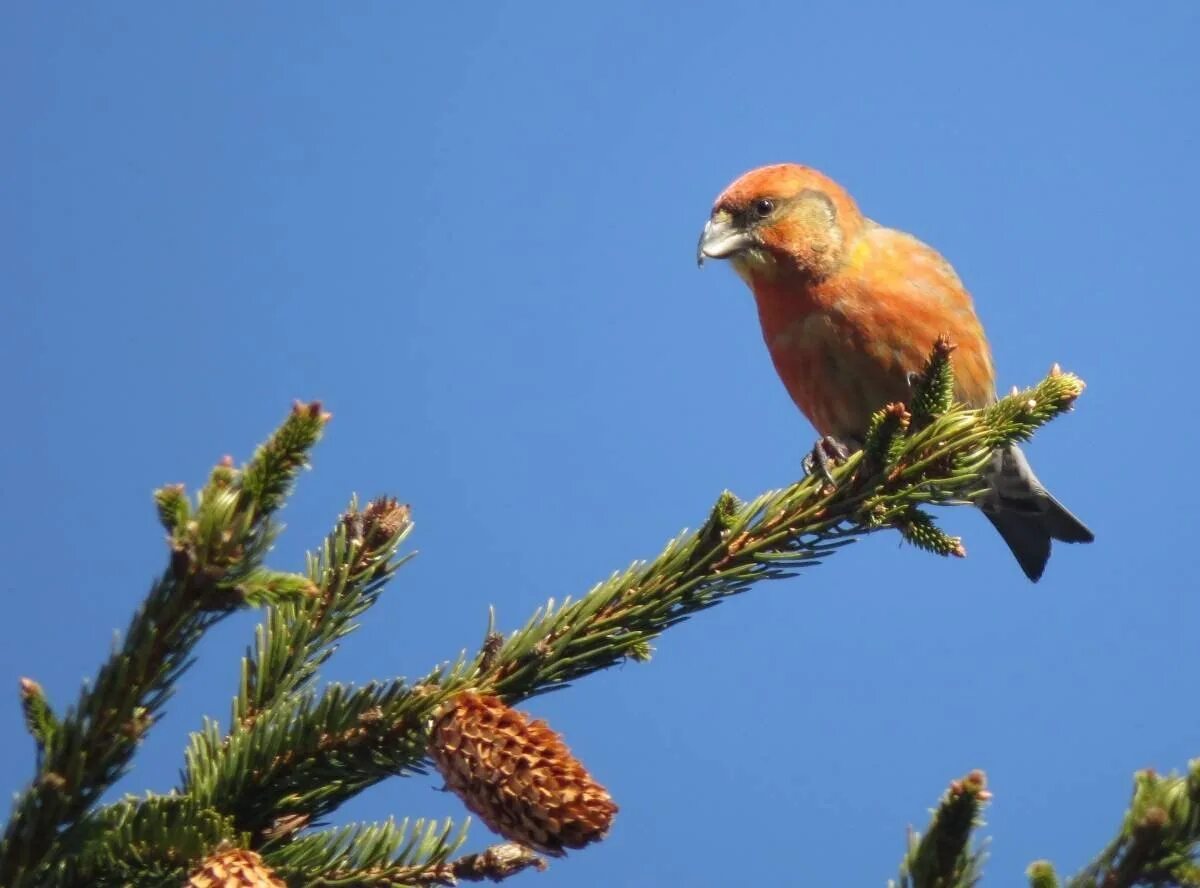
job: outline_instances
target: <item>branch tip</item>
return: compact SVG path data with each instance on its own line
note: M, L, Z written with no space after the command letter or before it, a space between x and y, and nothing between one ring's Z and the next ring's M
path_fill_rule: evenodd
M450 863L450 870L454 877L468 881L488 881L499 882L530 868L543 873L548 867L547 862L532 850L515 842L509 842L494 845L481 852L466 855Z
M323 410L322 402L318 400L306 403L296 399L293 403L292 415L299 417L306 417L310 419L317 419L323 424L327 423L333 418L333 414Z

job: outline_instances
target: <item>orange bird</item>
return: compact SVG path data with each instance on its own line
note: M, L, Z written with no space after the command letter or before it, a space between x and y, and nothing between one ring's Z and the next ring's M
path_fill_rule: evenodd
M845 189L818 171L795 163L759 167L737 179L718 197L699 242L697 259L728 259L755 296L763 336L776 369L791 398L822 437L814 453L860 447L872 413L890 402L908 400L911 374L921 371L937 337L944 333L958 346L953 355L957 400L978 408L995 401L994 372L989 346L969 295L952 267L939 253L910 235L866 219ZM1040 484L1020 450L1014 446L998 450L988 471L989 490L978 502L1031 580L1039 580L1050 554L1051 541L1092 542L1093 534Z

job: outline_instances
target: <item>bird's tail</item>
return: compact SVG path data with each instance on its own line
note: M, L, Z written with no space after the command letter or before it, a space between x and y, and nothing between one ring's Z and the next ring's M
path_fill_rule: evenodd
M1093 533L1044 488L1033 472L1022 452L1014 444L997 450L986 474L991 488L979 501L979 505L1005 541L1028 578L1035 582L1041 577L1050 554L1052 539L1073 543L1094 541Z

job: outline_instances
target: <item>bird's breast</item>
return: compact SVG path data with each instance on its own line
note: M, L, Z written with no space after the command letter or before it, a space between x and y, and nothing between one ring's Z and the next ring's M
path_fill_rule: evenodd
M866 429L872 413L890 401L904 400L908 393L905 365L912 360L891 336L879 335L869 305L834 293L814 293L797 287L785 292L766 288L755 290L763 336L774 366L792 399L821 435L833 435L840 438L859 438Z

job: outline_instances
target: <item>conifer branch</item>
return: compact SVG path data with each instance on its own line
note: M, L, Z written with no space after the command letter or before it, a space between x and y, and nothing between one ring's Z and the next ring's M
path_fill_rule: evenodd
M186 797L150 795L144 798L129 797L89 814L69 833L52 862L41 870L33 884L42 885L95 886L110 885L177 885L190 863L207 855L211 849L226 844L242 844L248 840L234 828L230 819Z
M262 713L252 725L223 737L214 722L193 736L186 754L188 767L183 792L232 816L239 828L266 839L280 814L318 820L370 785L403 772L422 772L424 756L424 721L430 712L425 699L398 680L352 690L340 685L331 685L319 695L312 691L292 695Z
M22 709L27 730L35 741L38 761L40 763L47 743L50 742L59 725L58 720L51 707L40 684L30 678L21 678L19 684Z
M973 494L996 446L1025 438L1034 429L1070 408L1084 386L1076 377L1059 373L982 411L954 406L937 416L928 411L944 406L940 396L927 398L925 427L910 429L903 410L893 410L878 423L892 443L869 462L859 453L834 470L834 487L813 476L744 504L728 492L721 494L701 529L671 541L657 560L636 564L593 588L578 601L550 602L521 629L504 639L490 627L476 656L437 668L411 686L399 680L350 691L337 685L320 694L296 694L260 711L252 724L239 715L242 728L222 738L214 727L192 738L185 789L235 816L237 827L262 836L279 813L318 819L366 787L392 776L424 771L424 746L415 741L440 705L465 688L501 696L510 703L565 686L571 681L628 659L647 660L654 640L667 628L766 579L781 579L819 562L860 535L901 526L912 541L941 554L962 555L961 541L944 535L916 505L959 502ZM336 532L326 543L324 562L339 576L352 556ZM932 361L918 389L954 387L945 362ZM358 599L352 583L332 598L334 610ZM283 648L293 649L293 630L272 630ZM320 587L320 571L309 574Z
M409 508L393 499L378 498L361 511L353 500L316 555L309 555L306 575L310 593L303 601L283 602L269 609L256 635L256 647L243 658L241 686L234 704L233 722L245 728L278 700L305 687L335 650L337 642L355 628L353 621L373 605L387 583L407 558L397 558L397 553L412 527Z
M1190 762L1188 774L1160 776L1150 769L1135 774L1132 800L1117 837L1079 874L1066 881L1066 888L1132 888L1136 885L1175 886L1193 888L1200 886L1200 757ZM1041 870L1053 876L1053 868L1043 860Z
M441 822L418 820L413 823L356 824L306 835L267 855L274 869L292 884L324 888L391 888L395 886L454 885L457 862L448 861L466 839L466 822L457 828L449 819Z
M215 468L199 498L194 515L180 507L177 487L155 497L160 516L170 531L170 561L131 623L119 647L45 739L42 760L32 785L17 800L0 847L0 884L13 888L28 883L29 873L41 866L63 830L72 827L125 770L140 740L157 719L176 682L190 662L190 652L205 630L243 602L237 588L258 570L272 537L271 516L283 501L328 418L317 404L299 405L240 473L228 459Z
M275 530L270 522L327 418L317 405L300 406L241 472L227 460L218 465L194 504L178 485L156 491L155 504L171 543L171 562L93 687L59 719L32 682L21 689L29 729L44 751L37 781L18 801L0 852L0 885L147 884L199 884L229 866L260 872L271 884L388 886L502 878L543 863L534 853L509 843L453 860L466 828L432 823L363 825L311 832L307 830L363 789L386 778L426 770L430 724L450 701L492 695L491 709L552 690L625 660L644 661L662 631L765 580L791 577L863 535L894 527L913 544L943 555L964 555L960 540L942 533L925 506L969 501L983 490L982 476L996 447L1022 439L1072 406L1084 384L1056 368L1041 384L977 411L954 405L949 343L940 343L924 373L914 381L912 405L888 405L873 418L864 449L832 469L832 482L813 476L745 503L725 491L697 531L674 538L655 560L638 563L600 583L577 601L548 602L521 629L503 636L492 612L478 652L436 668L420 679L313 688L317 672L406 559L398 552L412 525L407 507L387 498L349 507L301 575L268 571L261 562ZM201 633L227 612L247 604L268 604L264 621L244 659L228 732L209 721L192 738L180 792L94 808L97 797L124 770L139 738L152 726ZM1153 877L1163 884L1200 885L1194 860L1200 824L1200 764L1185 778L1142 778L1122 835L1067 888L1111 888ZM898 885L915 888L974 885L983 856L969 841L988 793L977 771L950 786L924 836L912 838ZM1049 863L1029 868L1036 888L1059 884ZM498 817L505 812L465 784L459 789Z
M913 388L909 408L912 426L917 429L925 428L937 417L947 412L953 405L955 382L951 360L952 354L956 347L947 336L943 335L936 340L926 366L913 382Z
M472 681L481 692L500 694L511 701L546 691L630 657L639 659L662 630L747 589L760 580L790 577L862 535L888 527L902 527L911 540L943 555L963 555L960 540L943 535L917 505L959 502L977 495L982 488L981 475L996 447L1027 438L1033 430L1070 408L1084 386L1075 376L1059 374L980 411L955 406L928 421L924 428L914 429L901 419L901 411L886 411L872 427L889 441L854 455L833 471L835 484L831 487L813 475L783 490L766 494L743 506L731 493L722 494L702 530L673 539L657 560L636 564L593 588L577 602L549 603L489 657L487 670L477 669L484 659L481 651ZM946 371L934 361L929 372L942 376Z
M534 852L519 844L509 842L491 846L482 852L465 855L449 864L453 875L460 880L476 882L487 880L493 882L498 882L531 868L540 872L547 868L546 862Z
M990 797L983 772L976 770L959 780L953 781L934 812L928 829L924 835L909 831L907 854L901 864L899 880L889 882L889 888L973 888L982 877L982 866L985 856L982 848L970 848L971 831L982 824L981 813Z
M1060 888L1060 881L1052 865L1048 861L1040 860L1030 865L1026 872L1029 882L1030 888Z
M354 501L327 538L319 554L309 556L307 575L315 593L300 602L286 602L269 609L257 632L255 649L242 658L241 686L235 699L231 734L222 737L212 722L192 737L187 754L187 770L182 791L233 815L239 826L267 838L280 815L310 819L324 815L364 786L390 775L379 747L406 748L405 742L420 743L418 724L391 705L401 693L397 683L373 683L355 691L332 685L319 697L308 688L318 669L336 649L336 643L355 628L353 621L374 604L384 587L408 558L397 553L412 527L409 508L393 499L379 498L361 510ZM360 754L370 763L370 780L343 767L343 757ZM386 706L392 718L383 717Z

